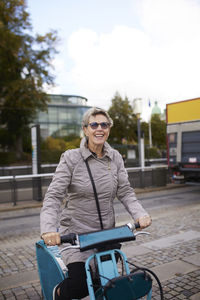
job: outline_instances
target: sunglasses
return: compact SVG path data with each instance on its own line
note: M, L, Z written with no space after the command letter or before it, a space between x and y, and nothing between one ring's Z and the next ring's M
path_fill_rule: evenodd
M108 129L110 127L110 123L106 122L96 123L98 122L94 122L90 123L86 126L90 125L90 126L93 130L97 129L100 124L101 128L102 129Z

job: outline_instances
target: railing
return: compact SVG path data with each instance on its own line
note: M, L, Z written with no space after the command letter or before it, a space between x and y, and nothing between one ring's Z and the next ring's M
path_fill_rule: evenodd
M0 169L0 176L11 176L32 174L32 165L25 165L21 166L9 166L11 167L5 166L1 166ZM165 158L159 158L155 159L145 159L145 166L155 166L163 164L167 164L167 159ZM41 173L53 173L55 170L58 164L41 164ZM132 167L136 167L137 165L137 161L133 160L127 160L126 162L126 166L127 168Z
M27 175L5 176L1 176L0 179L0 203L4 203L11 202L15 205L16 205L18 201L32 200L41 201L51 180L54 173L48 173L44 174L35 174Z
M27 175L5 176L0 176L0 203L6 203L10 202L14 205L16 205L18 201L24 201L31 200L42 201L43 197L52 179L53 173L46 173L44 174L37 174L35 175L31 174ZM160 165L158 166L154 166L142 168L126 168L129 178L130 183L133 188L140 188L161 186L165 186L168 182L168 169L167 165Z

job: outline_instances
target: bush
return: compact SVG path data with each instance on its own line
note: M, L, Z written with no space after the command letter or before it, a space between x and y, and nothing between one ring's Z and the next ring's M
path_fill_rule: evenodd
M19 160L17 157L15 152L0 152L0 164L1 166L17 164L26 164L31 162L31 154L29 153L24 153L22 154L22 158Z
M73 140L69 141L64 141L66 140L59 138L49 137L44 141L42 141L41 146L41 162L44 163L58 163L60 159L61 154L67 150L70 149L74 149L79 147L80 145L80 138L75 137Z
M154 147L151 147L153 148L145 148L145 158L149 159L154 158L161 158L162 154L161 156L161 152L158 148Z
M16 160L16 153L14 152L0 152L0 165L9 165L15 162L16 162L17 158Z
M46 163L55 164L59 162L61 155L63 152L64 151L54 150L41 150L41 163Z

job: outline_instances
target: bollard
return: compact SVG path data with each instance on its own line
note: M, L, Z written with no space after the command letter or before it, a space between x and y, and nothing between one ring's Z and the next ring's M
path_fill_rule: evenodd
M12 192L12 198L13 206L16 206L17 204L17 182L14 175L13 174L13 179L9 182L11 182L11 184L12 190L11 188Z
M32 179L33 195L33 200L40 201L42 201L42 190L41 177L33 177Z

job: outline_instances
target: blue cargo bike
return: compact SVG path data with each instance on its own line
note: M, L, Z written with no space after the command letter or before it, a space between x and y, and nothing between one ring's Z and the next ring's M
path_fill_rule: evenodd
M80 249L80 251L85 251L91 249L96 249L95 253L88 258L85 265L87 277L87 282L90 300L125 300L144 299L148 300L152 299L152 277L154 277L159 285L160 293L160 298L163 299L163 291L159 280L155 274L150 270L145 268L141 268L129 262L124 252L119 249L119 243L131 241L135 240L137 235L144 234L150 234L143 231L134 232L134 230L139 224L127 224L127 225L99 231L76 235L72 233L61 237L61 243L69 243L71 244L60 251L66 251L71 247ZM46 246L43 240L41 240L36 243L36 252L38 268L43 298L46 300L52 300L52 295L54 287L63 280L67 275L67 270L62 260L58 246ZM95 277L90 264L95 261ZM112 246L117 244L116 248ZM106 249L113 248L110 250Z

